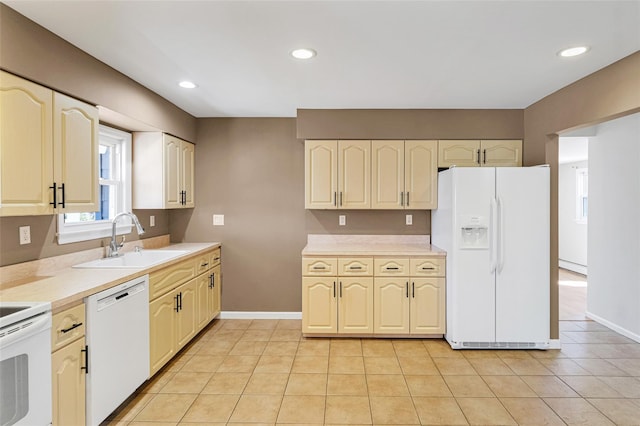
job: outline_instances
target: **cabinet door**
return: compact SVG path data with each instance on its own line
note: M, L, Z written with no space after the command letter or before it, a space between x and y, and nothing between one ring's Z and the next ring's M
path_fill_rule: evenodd
M85 386L86 374L80 367L84 367L85 357L82 351L85 347L85 337L82 338L60 349L52 354L52 413L54 426L85 425Z
M399 278L376 278L374 282L374 332L381 334L408 334L410 330L409 313L410 306L409 299L409 278L397 277Z
M181 165L182 191L185 191L185 204L181 206L186 208L195 207L195 176L194 172L195 166L195 145L191 143L183 141L181 147Z
M522 166L522 140L482 140L481 143L482 165L489 167L518 167Z
M445 278L413 278L411 284L410 317L411 333L416 334L445 334Z
M50 202L54 199L51 187L53 183L53 171L52 112L53 94L51 90L4 72L0 71L0 216L37 215L54 213Z
M405 208L410 209L437 209L437 177L438 173L437 166L437 140L416 140L414 141L406 141L404 155L405 166L404 168Z
M371 141L367 140L358 140L348 141L340 140L338 144L338 208L345 209L369 209L371 206L370 196L371 178L370 166L371 168Z
M454 165L460 167L476 167L480 166L479 156L480 154L480 140L438 140L438 167L449 167Z
M180 193L182 190L182 179L181 172L182 168L181 159L181 140L166 134L163 135L164 147L164 165L165 169L164 184L164 188L165 208L178 208L182 207Z
M404 198L405 184L405 142L402 140L375 140L371 142L371 158L372 194L371 207L374 209L403 209L406 202Z
M334 140L329 140L313 141L307 140L305 143L305 209L333 209L337 208L337 199L338 155L337 151L338 143Z
M196 303L197 307L196 320L196 324L197 330L200 330L208 324L211 318L211 310L213 294L210 288L211 278L211 273L208 274L204 274L195 279L196 283Z
M176 312L177 304L176 306L175 292L171 292L151 302L149 307L150 323L150 374L153 375L168 361L174 356L177 351L176 346L176 324L178 312Z
M221 265L219 264L212 269L212 286L210 290L211 295L210 302L210 315L212 319L216 317L221 311L221 290L222 282L221 269Z
M187 344L196 334L196 324L197 306L196 302L197 298L196 293L196 281L195 278L177 289L180 295L180 310L178 314L176 332L178 350Z
M99 210L98 183L98 161L99 153L98 124L99 120L97 108L56 92L54 98L54 180L57 184L57 197L58 202L64 201L64 207L59 204L58 213L77 212L91 212Z
M337 281L335 277L303 277L302 300L302 332L306 334L337 333Z
M347 278L339 277L338 292L338 333L373 333L373 278Z

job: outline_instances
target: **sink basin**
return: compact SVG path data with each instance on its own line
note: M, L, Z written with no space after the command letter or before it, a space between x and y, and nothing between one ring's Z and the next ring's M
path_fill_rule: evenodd
M105 258L84 263L72 266L74 268L146 268L158 264L187 253L187 250L143 250L139 252L129 252L117 257Z

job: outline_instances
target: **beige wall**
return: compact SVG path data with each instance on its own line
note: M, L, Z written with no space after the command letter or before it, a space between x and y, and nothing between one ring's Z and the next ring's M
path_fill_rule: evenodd
M100 105L124 115L133 120L191 141L195 140L195 118L141 85L79 49L0 2L0 68L95 105Z
M102 247L108 245L110 238L58 245L56 240L57 224L58 215L47 215L45 216L34 216L0 217L0 266L4 266L34 260ZM142 237L147 238L169 234L169 215L167 210L134 210L146 232ZM19 230L20 226L31 226L31 244L25 245L19 245ZM131 233L126 235L126 240L131 241L139 239L134 228ZM155 215L155 227L150 227L149 219L150 215Z
M526 108L524 112L525 135L524 150L525 156L524 160L525 166L547 162L551 167L551 269L550 273L551 291L551 338L559 338L558 319L558 178L558 133L600 123L640 111L640 53L637 52L548 96Z

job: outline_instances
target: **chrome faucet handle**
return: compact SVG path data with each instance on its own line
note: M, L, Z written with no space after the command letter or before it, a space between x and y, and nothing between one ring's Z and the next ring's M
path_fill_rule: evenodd
M124 246L126 238L125 239L125 235L122 235L122 237L120 243L118 244L118 248L122 248Z

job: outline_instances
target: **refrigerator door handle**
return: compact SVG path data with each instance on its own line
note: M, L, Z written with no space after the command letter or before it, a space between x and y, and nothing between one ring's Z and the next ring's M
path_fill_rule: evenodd
M491 229L490 238L490 272L495 274L497 266L497 247L498 221L497 217L498 211L497 202L495 198L491 198L490 207L490 231Z
M505 228L504 223L504 204L501 198L499 196L497 200L498 212L498 219L499 223L498 232L498 256L497 271L500 272L503 270L504 265L505 243L504 233Z

